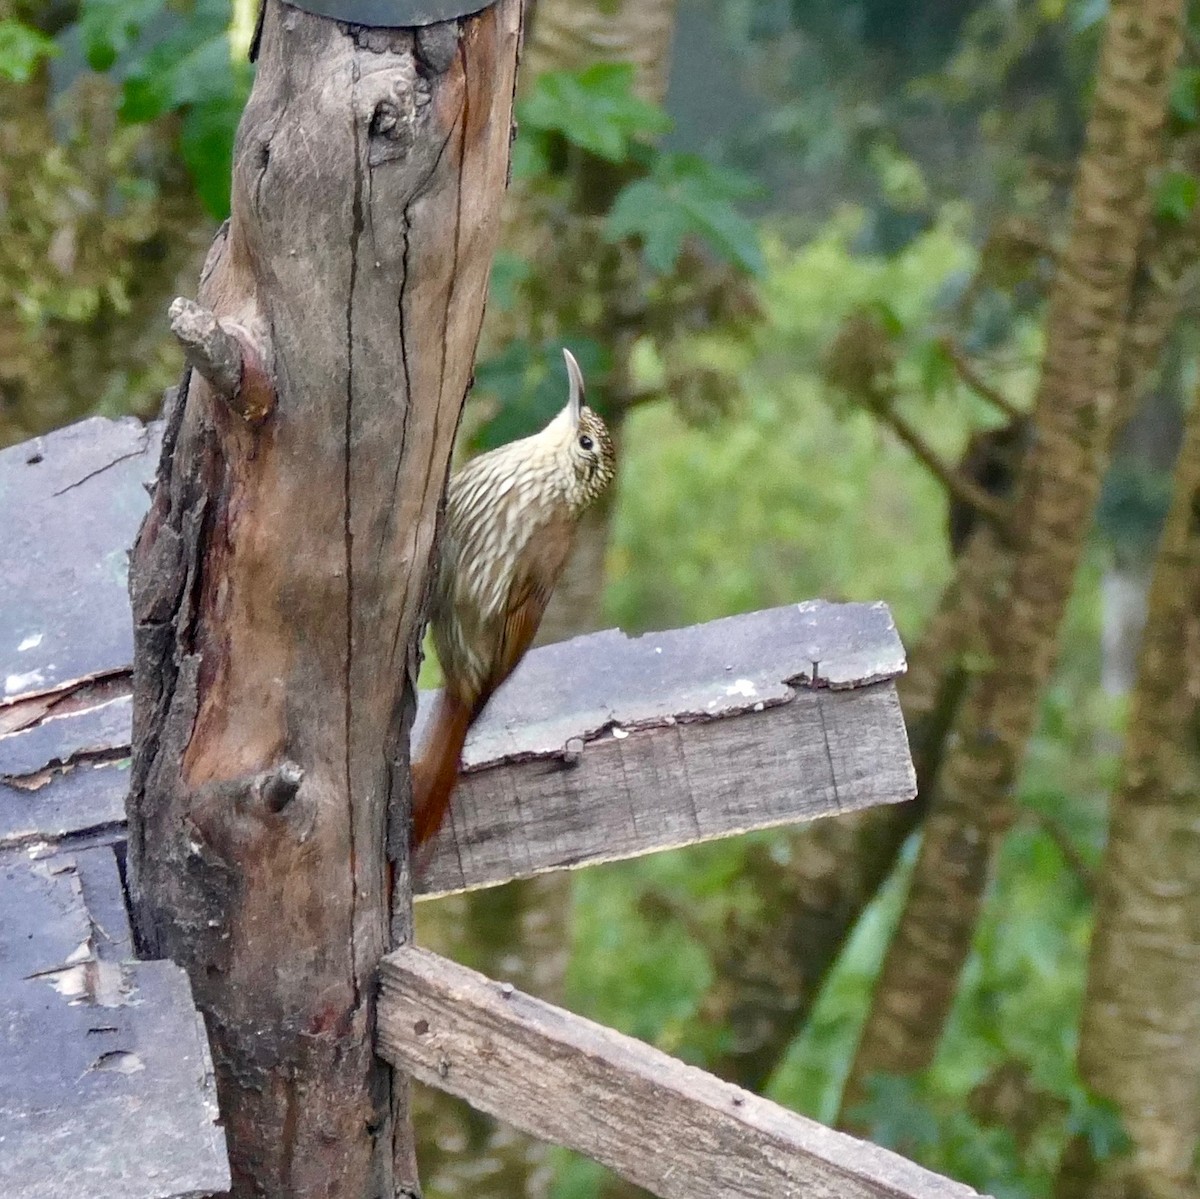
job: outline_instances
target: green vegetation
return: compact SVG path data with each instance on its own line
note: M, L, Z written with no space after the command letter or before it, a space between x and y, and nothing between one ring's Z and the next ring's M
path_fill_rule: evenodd
M868 319L884 358L892 404L946 461L957 462L974 432L997 425L998 413L958 372L947 344L963 345L1017 410L1027 410L1037 383L1050 243L1061 229L1104 6L1088 0L969 4L946 26L931 0L925 40L906 41L867 4L712 4L734 66L760 76L761 115L723 138L724 159L661 147L670 117L634 93L632 67L608 64L543 76L522 97L513 173L560 259L551 275L534 255L502 249L493 271L491 307L504 327L479 363L469 444L483 449L531 431L563 402L557 347L568 341L622 427L621 472L609 543L605 617L631 631L674 626L806 598L886 599L911 647L952 574L944 488L842 383L830 352L853 320ZM1067 1145L1082 1136L1100 1161L1129 1150L1118 1116L1081 1084L1074 1061L1107 799L1116 781L1124 704L1099 691L1100 579L1117 541L1132 538L1143 560L1170 492L1161 464L1129 456L1118 464L1074 595L1061 650L952 1016L933 1066L913 1077L876 1076L862 1114L874 1139L1002 1199L1049 1199ZM5 324L24 330L94 325L100 312L114 337L131 311L128 249L163 191L162 175L139 166L140 135L151 128L178 151L207 214L226 213L232 136L251 73L231 52L227 0L82 0L65 24L44 30L27 11L0 22L0 86L13 98L81 51L89 70L44 101L46 111L101 81L111 116L107 263L55 271L38 260L59 229L76 226L49 203L9 204L3 265ZM800 843L778 832L583 872L574 880L569 1006L702 1065L715 1059L729 1033L696 1019L714 977L714 952L735 913L754 913L762 901L747 856L762 846L783 861ZM898 869L857 925L805 1027L773 1072L771 1097L832 1123L916 850L910 842ZM87 123L68 128L40 182L42 200L66 195L100 135ZM1192 220L1200 185L1188 161L1175 161L1155 182L1154 216L1182 227ZM93 398L92 408L152 410L163 371L141 363ZM1200 121L1200 69L1180 70L1172 97L1173 135L1193 138ZM555 1199L594 1199L606 1184L599 1169L559 1153ZM1164 383L1166 423L1178 418L1179 362ZM610 337L614 295L638 320ZM49 400L42 407L47 423L70 416ZM6 382L0 412L17 404Z

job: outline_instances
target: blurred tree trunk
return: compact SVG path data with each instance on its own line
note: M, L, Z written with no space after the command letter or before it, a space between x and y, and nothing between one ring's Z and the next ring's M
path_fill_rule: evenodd
M1087 138L1077 174L1071 228L1051 295L1043 372L1036 405L1034 442L1022 472L1013 518L1006 533L1015 550L1011 577L992 599L985 629L987 653L969 684L947 755L932 793L921 851L901 923L888 952L844 1097L842 1122L862 1131L853 1113L867 1094L870 1076L880 1072L916 1072L929 1064L936 1052L970 945L997 844L1012 820L1010 798L1055 660L1060 624L1083 551L1121 402L1124 357L1139 256L1147 230L1151 171L1161 162L1161 139L1170 79L1181 40L1181 4L1176 0L1114 0L1108 14Z
M544 998L561 1001L569 952L571 897L570 875L555 874L418 906L419 939L447 955ZM521 77L523 89L547 71L583 69L597 62L627 62L636 66L635 88L645 99L661 104L666 91L677 0L631 0L599 6L588 0L538 0L527 17ZM546 1146L448 1097L425 1092L419 1097L423 1115L418 1121L426 1189L431 1196L471 1195L473 1199L537 1199L548 1194L553 1181ZM603 620L604 574L614 500L611 494L586 515L576 537L576 547L539 629L538 645L597 629ZM507 197L502 247L520 253L553 279L557 244L543 236L518 179ZM506 314L491 310L483 332L484 345L494 347L506 339L528 334ZM621 397L600 395L599 399L619 446ZM632 337L612 346L617 360L614 379L627 377L624 361L632 343ZM613 297L601 294L590 298L609 308ZM599 389L593 382L588 389L595 403Z
M1099 1163L1097 1183L1079 1189L1079 1154L1071 1155L1059 1189L1062 1194L1099 1193L1144 1196L1148 1199L1183 1199L1197 1196L1196 1155L1200 1142L1200 400L1193 403L1176 471L1174 497L1155 566L1136 687L1132 695L1122 776L1111 803L1109 838L1097 900L1089 977L1079 1045L1080 1072L1091 1087L1116 1105L1135 1146L1131 1160Z
M899 683L921 795L915 804L869 811L849 818L821 822L790 834L786 867L766 852L752 855L745 866L764 901L752 912L739 912L730 923L714 956L715 981L699 1012L705 1025L732 1032L730 1047L709 1068L755 1091L764 1088L795 1037L801 1032L826 977L859 918L893 868L904 841L924 816L967 679L967 665L983 651L981 621L1011 562L1007 547L994 538L972 538L933 618L909 654L909 672ZM1119 407L1112 427L1119 429L1155 379L1162 353L1178 318L1184 275L1195 262L1200 220L1183 224L1170 220L1154 224L1140 260L1121 359ZM1194 170L1197 148L1194 137L1184 137L1175 147L1173 167Z
M745 866L762 901L753 911L732 916L713 961L715 980L700 1009L702 1021L715 1030L729 1029L729 1047L709 1068L726 1079L760 1092L806 1022L826 977L863 911L894 868L901 847L922 819L925 804L918 802L873 809L855 815L821 821L789 834L786 865L764 848L752 852ZM949 587L912 655L909 671L898 683L921 795L927 778L933 778L961 693L961 672L957 667L968 641L967 607L961 603L957 586ZM981 559L992 547L977 537L969 548L971 568L982 568Z

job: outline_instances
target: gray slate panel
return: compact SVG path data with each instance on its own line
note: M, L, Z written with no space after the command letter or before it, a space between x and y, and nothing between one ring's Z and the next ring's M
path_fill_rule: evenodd
M32 727L0 738L0 779L20 778L32 775L53 763L65 765L84 755L109 753L113 748L129 745L132 713L131 696L125 695L86 709L62 715L51 714Z
M115 858L109 848L39 858L21 851L0 855L0 1140L0 1193L8 1199L159 1199L213 1195L228 1188L229 1176L207 1044L184 971L170 963L127 961L129 939Z
M13 786L0 781L0 849L13 844L55 839L123 824L125 817L125 801L128 785L128 760L97 765L81 765L65 772L56 774L43 786L33 789ZM128 731L123 739L128 742Z
M124 667L132 658L131 616L126 591L127 555L148 502L144 487L153 478L159 451L158 426L144 426L132 419L117 421L93 418L0 452L0 703Z
M847 689L893 679L905 670L904 652L889 611L883 603L832 604L814 601L725 618L698 626L630 637L614 629L533 650L494 698L466 742L464 764L474 769L508 760L561 754L568 740L592 737L609 727L642 728L681 720L718 718L787 702L797 685ZM424 695L413 743L419 744L431 705Z

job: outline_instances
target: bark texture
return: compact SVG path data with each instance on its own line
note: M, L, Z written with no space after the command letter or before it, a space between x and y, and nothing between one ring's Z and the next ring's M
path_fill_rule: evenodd
M537 0L528 52L528 78L550 71L577 70L597 62L629 63L635 67L635 89L642 98L661 105L667 89L678 0L623 0L598 4L591 0Z
M1200 532L1200 403L1194 403L1177 467L1174 496L1155 567L1136 685L1132 697L1121 780L1111 803L1108 847L1101 875L1079 1053L1081 1072L1093 1089L1116 1104L1135 1147L1124 1192L1154 1199L1183 1199L1197 1194L1196 1155L1200 1142Z
M469 381L505 184L521 0L502 0L477 16L415 32L350 27L268 0L255 85L240 126L235 154L232 220L211 249L198 299L274 382L273 408L253 426L197 372L187 377L169 419L154 499L135 548L131 580L135 619L134 760L129 804L131 889L141 950L184 964L208 1024L237 1194L389 1196L416 1179L394 1176L391 1077L372 1051L374 973L389 940L388 838L403 860L406 842L407 752L427 567L458 414Z
M1159 161L1169 82L1181 41L1181 7L1177 0L1117 0L1109 8L1087 137L1076 180L1070 232L1049 304L1046 352L1034 416L1036 437L1021 477L1011 535L1015 550L1011 577L991 598L985 631L986 656L971 679L935 791L906 908L887 957L847 1087L843 1111L850 1114L865 1095L867 1080L877 1072L912 1072L927 1066L936 1051L969 948L996 846L1011 819L1009 800L1055 659L1059 629L1092 518L1119 404L1127 320L1146 228L1152 170Z

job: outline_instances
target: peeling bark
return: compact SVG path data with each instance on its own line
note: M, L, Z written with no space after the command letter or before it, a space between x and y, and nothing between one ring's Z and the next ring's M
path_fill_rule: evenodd
M851 1115L873 1073L919 1071L936 1052L969 948L996 847L1013 817L1009 800L1056 656L1059 629L1092 518L1119 404L1128 316L1147 220L1151 171L1159 161L1169 79L1180 46L1181 6L1177 0L1119 0L1110 5L1086 144L1077 175L1071 229L1049 304L1046 357L1036 406L1034 443L1021 476L1015 515L1018 535L1011 578L992 598L985 628L987 654L971 680L931 802L923 843L901 924L888 953L844 1097L843 1118L850 1128L860 1128Z
M1184 1199L1197 1194L1196 1155L1200 1141L1200 833L1200 403L1194 402L1176 471L1174 498L1155 566L1136 686L1132 696L1122 776L1111 802L1109 840L1101 875L1079 1051L1081 1072L1092 1088L1116 1104L1135 1147L1130 1163L1104 1163L1101 1173L1118 1176L1128 1170L1123 1190L1152 1199Z
M521 3L509 0L435 31L362 30L268 1L255 86L242 119L235 153L232 218L213 246L201 280L199 304L255 351L278 402L252 426L213 390L233 377L209 354L207 375L190 372L169 415L155 494L135 548L131 579L135 623L134 756L129 804L131 889L140 949L184 965L209 1028L237 1195L389 1196L414 1183L403 1111L394 1123L391 1078L372 1049L374 969L389 944L389 845L405 871L408 741L427 567L459 410L470 378L506 174ZM430 37L453 53L429 55ZM407 918L400 886L397 928Z

